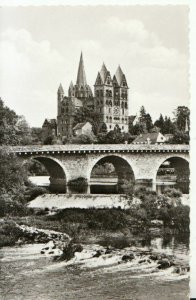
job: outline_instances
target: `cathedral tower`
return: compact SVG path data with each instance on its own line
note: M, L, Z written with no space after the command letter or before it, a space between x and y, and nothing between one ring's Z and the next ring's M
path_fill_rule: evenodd
M120 66L118 66L117 70L113 78L114 99L114 103L113 112L114 123L118 125L123 132L128 132L128 87L125 75L122 70Z
M107 69L104 62L100 71L97 76L94 87L95 99L94 98L95 111L99 114L100 124L100 129L98 130L105 130L109 131L113 129L112 123L113 121L112 113L113 101L113 90L112 79L110 73Z

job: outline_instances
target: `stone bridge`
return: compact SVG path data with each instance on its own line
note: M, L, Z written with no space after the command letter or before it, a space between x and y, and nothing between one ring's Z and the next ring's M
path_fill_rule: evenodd
M175 167L179 178L185 174L189 179L189 145L156 144L154 145L112 144L107 144L73 145L69 144L69 145L17 146L11 147L10 150L23 160L34 159L42 163L46 168L50 175L50 186L51 190L62 192L66 190L67 183L71 180L75 179L79 177L83 177L87 179L88 185L90 187L92 171L95 165L107 162L109 162L113 164L119 179L126 178L134 180L135 184L139 184L142 182L149 182L154 190L156 187L156 179L158 170L164 161L170 159ZM88 188L86 193L90 193L90 188Z

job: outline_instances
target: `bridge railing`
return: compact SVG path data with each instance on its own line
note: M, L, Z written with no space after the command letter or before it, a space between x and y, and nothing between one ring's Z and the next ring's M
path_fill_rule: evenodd
M51 152L87 152L99 152L110 151L125 152L129 151L136 152L149 152L153 151L154 152L171 151L177 152L175 151L184 152L189 152L189 145L179 144L155 144L151 145L143 144L87 144L83 145L73 144L68 144L66 145L39 145L17 146L10 146L8 147L9 151L16 153L27 153L46 152L44 153Z

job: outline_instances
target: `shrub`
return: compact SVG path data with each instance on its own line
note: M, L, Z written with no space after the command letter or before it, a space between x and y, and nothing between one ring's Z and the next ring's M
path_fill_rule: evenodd
M48 193L49 193L48 189L44 188L45 187L33 186L29 186L26 191L25 194L26 200L29 201L30 201L41 195Z
M22 234L21 230L17 227L16 226L14 222L10 221L2 221L4 222L0 223L0 247L7 246L13 246L16 242L22 235Z

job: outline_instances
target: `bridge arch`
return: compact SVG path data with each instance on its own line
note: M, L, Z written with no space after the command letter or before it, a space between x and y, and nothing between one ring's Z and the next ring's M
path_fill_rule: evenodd
M133 186L135 182L135 177L134 172L130 164L127 159L119 155L114 155L103 155L102 157L96 158L90 168L89 179L90 185L90 189L91 193L97 193L95 194L104 193L119 193L123 192L122 187L125 183L131 183ZM107 169L110 168L110 171Z
M160 162L156 170L156 181L157 191L160 192L166 187L174 187L182 191L182 193L188 194L189 192L189 184L190 180L189 179L190 175L189 160L187 157L178 155L168 155L167 157Z
M33 156L31 159L35 160L41 163L46 169L47 170L50 177L49 179L50 181L49 189L53 192L66 192L66 173L65 168L61 161L53 157L43 156Z

